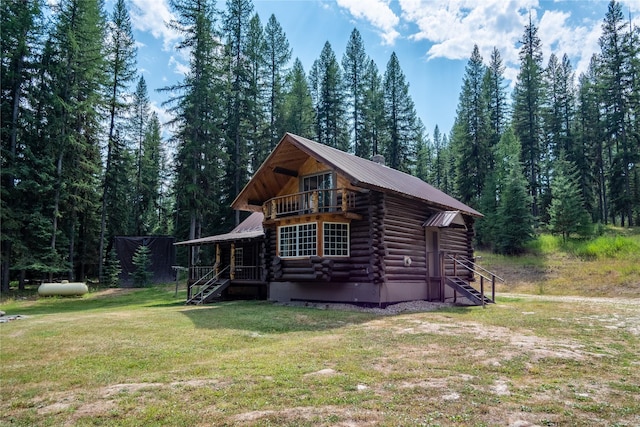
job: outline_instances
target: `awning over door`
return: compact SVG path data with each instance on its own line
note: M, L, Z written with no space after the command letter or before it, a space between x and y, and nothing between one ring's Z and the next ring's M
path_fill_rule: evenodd
M463 217L460 211L443 211L433 214L423 225L423 227L430 227L443 228L452 226L467 229L467 227Z

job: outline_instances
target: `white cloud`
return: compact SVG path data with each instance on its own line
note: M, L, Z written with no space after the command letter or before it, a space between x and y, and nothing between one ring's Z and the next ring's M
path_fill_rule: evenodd
M435 2L424 0L400 0L402 11L402 18L417 25L418 31L409 37L416 41L425 40L433 43L427 52L427 58L465 59L469 57L474 45L477 44L483 56L487 59L494 46L499 49L505 61L509 62L517 59L517 50L515 46L522 34L524 26L528 21L529 11L535 19L535 8L538 4L538 0L485 0L480 2L473 0L454 0Z
M355 18L364 19L380 31L384 44L389 45L393 45L400 34L395 28L399 24L400 20L391 9L389 6L389 0L337 0L337 4L341 7L347 9Z
M169 59L168 65L172 68L173 68L174 73L183 75L183 76L188 74L190 70L189 66L185 64L185 63L178 60L172 55Z
M151 33L154 38L163 40L163 50L170 51L177 40L181 38L180 34L173 30L167 27L167 23L171 21L174 17L170 10L166 0L131 0L132 6L130 12L131 20L133 28L140 31Z

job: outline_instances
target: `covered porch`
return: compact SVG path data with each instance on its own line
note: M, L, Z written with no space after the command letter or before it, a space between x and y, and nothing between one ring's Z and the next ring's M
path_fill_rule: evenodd
M195 297L200 296L197 303L203 303L205 291L211 291L209 297L214 298L243 298L266 299L267 295L267 272L265 258L264 232L262 228L262 213L254 213L229 233L176 243L176 246L186 246L189 252L188 257L189 261L187 283L187 302L193 302Z

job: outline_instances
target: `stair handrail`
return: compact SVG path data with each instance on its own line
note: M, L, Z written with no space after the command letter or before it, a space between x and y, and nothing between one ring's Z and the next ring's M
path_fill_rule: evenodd
M212 283L215 283L222 274L224 272L230 268L230 266L226 266L203 284L198 286L200 287L197 293L190 298L187 302L188 303L192 301L202 294L209 288ZM198 282L199 282L204 278L208 276L212 273L215 272L215 268L208 273L203 276L190 287L196 286Z
M496 274L490 271L476 263L467 257L463 255L457 255L459 256L454 256L453 259L458 262L460 258L464 259L465 262L470 264L473 265L474 269L478 269L483 271L499 280L504 283L507 281ZM491 279L486 277L487 276L483 276L483 277L488 280L492 280ZM478 271L473 271L476 273L480 275L481 275ZM450 253L447 255L451 257Z
M500 279L503 283L506 281L493 273L479 266L475 263L463 255L458 255L463 259L474 266L480 267L483 271L487 272L491 277L491 278L484 275L478 271L470 267L459 259L457 254L452 255L445 252L445 256L454 261L454 273L456 264L460 265L471 272L473 274L478 274L480 277L480 293L482 296L482 303L483 309L485 306L485 300L484 283L483 278L491 282L491 301L495 301L495 278Z

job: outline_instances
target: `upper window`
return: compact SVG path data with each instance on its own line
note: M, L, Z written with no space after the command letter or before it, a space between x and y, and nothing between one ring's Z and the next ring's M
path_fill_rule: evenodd
M302 191L324 190L333 189L333 172L327 172L321 174L303 177L302 180Z
M327 172L319 174L303 177L301 182L304 200L303 204L306 209L313 209L315 208L321 212L328 211L335 205L335 197L336 197L334 189L334 176L333 172ZM317 190L317 208L315 205L311 192Z

